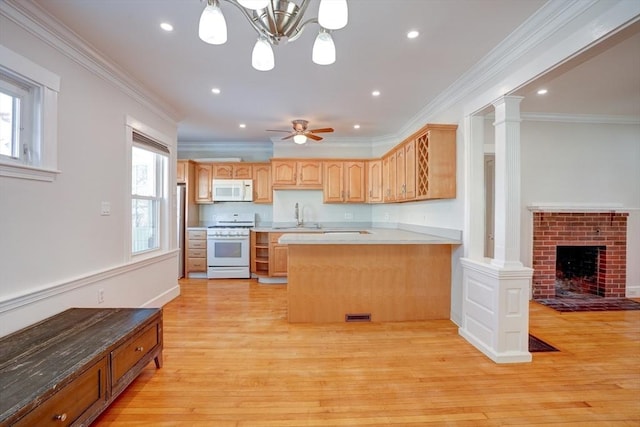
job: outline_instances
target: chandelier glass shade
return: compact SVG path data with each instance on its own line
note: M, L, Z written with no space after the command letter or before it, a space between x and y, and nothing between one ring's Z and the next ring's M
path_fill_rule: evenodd
M272 46L296 40L307 25L314 23L319 24L320 29L313 46L312 57L313 62L320 65L328 65L335 62L336 50L330 31L341 29L347 24L348 20L347 0L320 0L318 17L309 19L305 21L303 19L310 0L298 0L294 1L282 0L206 0L207 4L201 15L199 26L199 35L202 40L211 44L224 44L227 39L227 29L226 22L220 7L221 2L229 3L238 8L258 34L258 39L252 52L252 64L255 69L262 71L267 71L274 68L275 62Z

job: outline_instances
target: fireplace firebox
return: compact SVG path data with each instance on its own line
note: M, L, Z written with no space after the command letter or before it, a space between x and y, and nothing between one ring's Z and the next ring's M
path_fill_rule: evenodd
M599 281L604 278L598 274L600 270L599 265L600 259L606 259L606 246L556 246L556 269L555 292L555 297L571 297L577 294L590 294L600 296L604 296L604 284Z
M533 212L533 299L547 299L556 298L556 287L558 268L571 264L569 271L560 275L575 274L575 265L580 263L574 260L572 253L579 247L592 249L580 249L589 252L595 252L596 258L590 263L595 265L595 273L582 274L587 277L592 277L594 284L587 292L604 297L625 297L626 277L627 221L628 213L614 212L543 212ZM569 261L558 259L558 247L569 248ZM584 283L580 291L585 291L586 286Z

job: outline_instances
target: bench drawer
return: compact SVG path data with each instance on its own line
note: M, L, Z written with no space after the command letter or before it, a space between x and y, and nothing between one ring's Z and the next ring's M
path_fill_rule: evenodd
M52 426L69 426L84 414L88 409L95 405L100 406L104 405L107 399L106 395L107 385L107 359L103 358L75 379L18 421L14 426L27 427L37 426L41 427Z
M126 373L147 354L158 345L159 324L154 323L139 334L126 342L111 353L112 373L112 385L115 386L122 377Z

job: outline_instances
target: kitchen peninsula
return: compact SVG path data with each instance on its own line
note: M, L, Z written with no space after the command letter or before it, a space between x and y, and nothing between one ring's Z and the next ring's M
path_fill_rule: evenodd
M293 323L302 322L319 323L353 321L395 321L445 319L450 319L451 279L451 259L452 245L460 245L460 238L452 238L395 229L374 229L358 233L294 233L283 235L279 243L288 244L288 320Z

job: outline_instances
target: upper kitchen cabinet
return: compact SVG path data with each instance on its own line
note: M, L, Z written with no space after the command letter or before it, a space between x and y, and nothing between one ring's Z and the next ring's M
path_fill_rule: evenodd
M382 160L383 176L383 201L387 203L396 201L396 151L395 149L384 156Z
M365 191L365 180L366 174L364 161L348 161L337 160L333 161L325 161L323 171L323 201L326 203L364 203L366 198Z
M322 161L313 159L304 160L302 159L272 159L271 165L272 167L272 189L322 189Z
M196 195L195 199L196 203L213 203L212 194L212 164L196 164Z
M366 162L367 170L366 180L367 186L366 203L379 203L383 202L383 167L382 160L370 160Z
M429 124L419 131L414 139L416 154L416 200L452 198L456 198L456 137L457 125L441 125Z
M254 203L265 203L267 204L272 203L273 197L272 199L273 190L272 192L271 173L271 164L267 163L262 164L254 164L252 169L254 198Z
M218 163L212 164L213 174L212 178L225 179L252 179L252 164L234 163Z
M187 172L188 160L178 160L177 162L176 179L177 183L185 183L187 179Z

